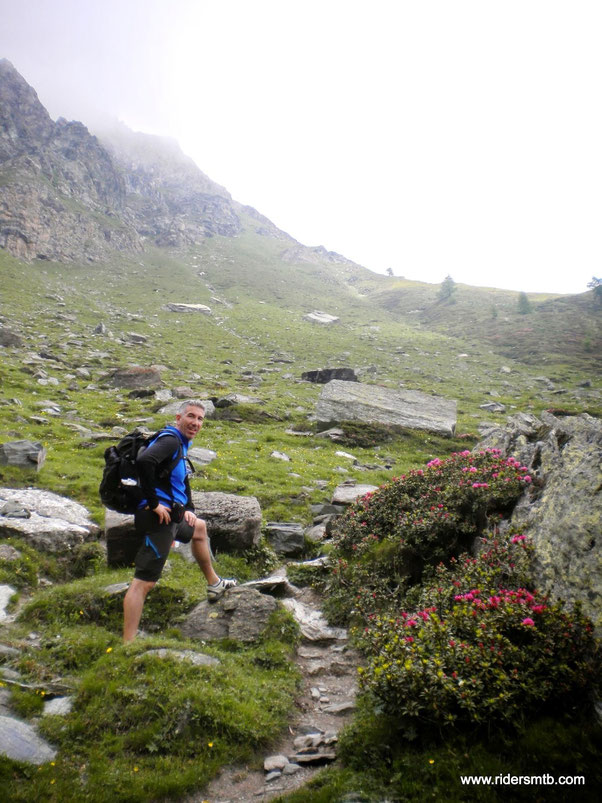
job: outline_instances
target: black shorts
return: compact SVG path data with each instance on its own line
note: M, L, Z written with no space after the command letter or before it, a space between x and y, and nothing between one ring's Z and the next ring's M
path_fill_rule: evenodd
M135 524L137 532L144 537L135 559L135 578L149 582L156 582L161 574L172 544L174 540L184 543L189 543L195 529L183 519L178 523L161 524L156 514L148 509L135 512Z

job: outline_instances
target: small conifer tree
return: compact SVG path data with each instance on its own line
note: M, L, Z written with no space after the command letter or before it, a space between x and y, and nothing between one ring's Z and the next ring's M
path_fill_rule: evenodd
M456 285L452 277L448 274L445 278L441 284L438 294L438 299L442 301L447 300L451 298L456 289Z
M532 309L531 304L525 292L520 292L518 296L518 310L519 314L527 314L531 313Z
M586 286L593 291L594 301L595 304L600 305L602 304L602 278L598 278L593 276L591 281Z

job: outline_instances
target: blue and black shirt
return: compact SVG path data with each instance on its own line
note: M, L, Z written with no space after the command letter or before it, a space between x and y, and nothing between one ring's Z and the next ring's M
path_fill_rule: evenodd
M190 441L182 435L175 426L167 426L161 432L141 454L137 460L137 464L140 482L145 498L140 507L147 506L152 510L160 503L171 509L172 502L177 502L190 510L194 509L188 475L186 457ZM166 466L176 458L181 447L181 458L174 467L169 476L164 479L160 479L161 468Z

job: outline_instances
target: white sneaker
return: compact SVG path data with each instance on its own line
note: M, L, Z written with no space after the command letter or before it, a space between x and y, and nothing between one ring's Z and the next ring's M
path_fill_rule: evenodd
M216 602L222 597L226 590L237 586L237 580L233 578L222 578L215 584L207 586L207 598L209 602Z

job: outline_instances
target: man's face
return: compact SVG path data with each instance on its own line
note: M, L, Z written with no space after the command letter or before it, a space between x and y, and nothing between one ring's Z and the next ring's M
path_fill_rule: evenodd
M176 426L182 435L191 441L202 427L205 413L202 408L192 406L188 406L183 413L176 414Z

